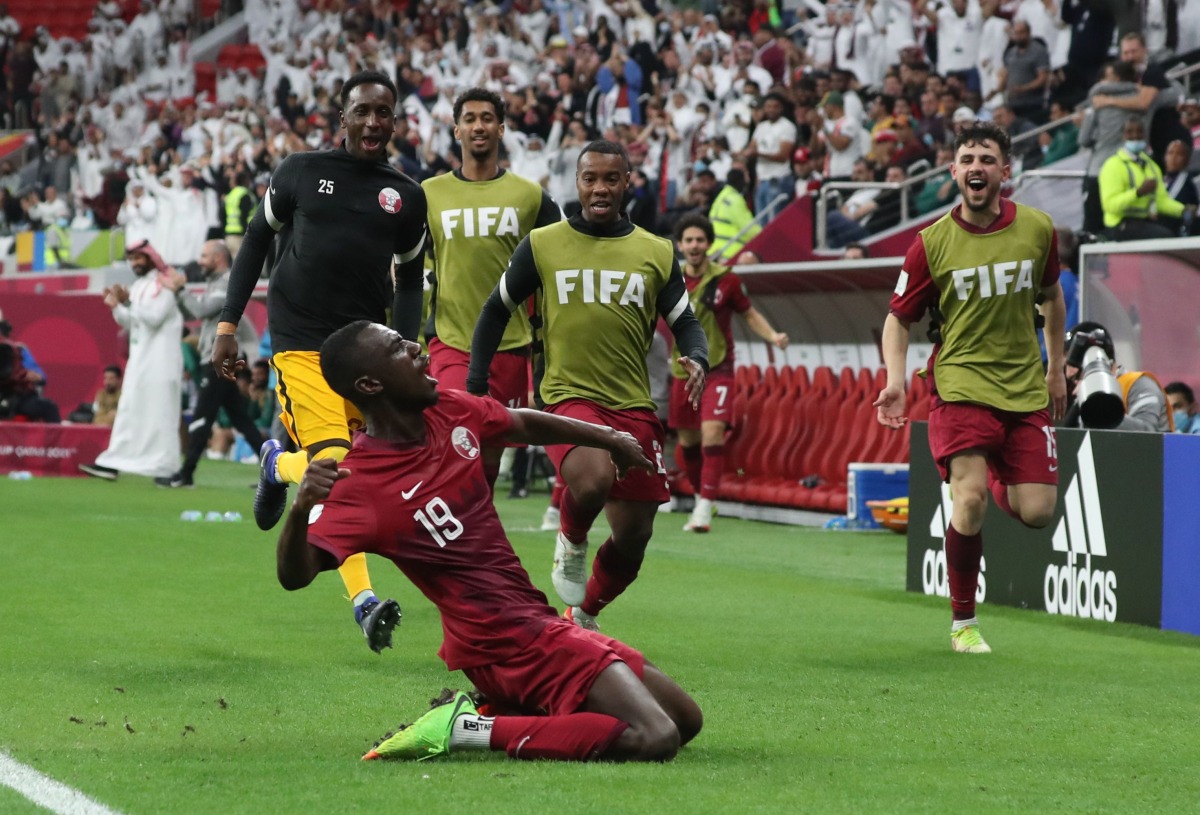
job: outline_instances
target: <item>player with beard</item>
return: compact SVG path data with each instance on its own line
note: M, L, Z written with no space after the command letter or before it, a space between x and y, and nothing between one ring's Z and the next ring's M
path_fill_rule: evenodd
M380 72L363 71L344 82L341 97L345 142L337 149L293 154L284 160L271 178L269 190L249 227L233 267L211 360L219 375L231 380L245 361L239 361L235 330L257 281L271 242L278 234L277 259L271 272L267 308L281 419L300 452L286 453L276 440L264 441L254 515L259 527L267 531L277 523L286 506L288 483L299 483L311 459L341 460L351 448L351 431L363 427L357 408L331 390L321 373L320 346L335 330L361 319L384 323L390 305L392 325L406 336L416 336L420 325L423 287L422 251L426 232L426 197L417 183L387 163L387 147L394 132L397 95L393 81ZM371 590L364 557L357 555L342 565L340 572L369 646L374 652L390 646L392 629L399 619L399 607L391 600L380 603ZM395 262L395 285L390 273Z
M880 423L898 430L907 421L905 391L909 327L929 311L933 314L935 346L927 368L933 400L929 421L930 447L941 477L950 483L954 501L945 546L952 611L951 641L954 652L991 653L980 633L974 607L982 554L982 528L989 490L999 507L1029 527L1041 528L1052 520L1057 496L1057 454L1053 422L1065 413L1067 396L1062 342L1047 342L1048 360L1044 372L1038 342L1036 313L1041 312L1046 337L1064 337L1065 308L1058 277L1060 268L1054 224L1047 214L1000 197L1000 186L1009 178L1011 145L1008 135L993 124L979 123L964 128L955 138L952 171L963 202L918 235L907 254L883 329L882 348L888 382L874 403Z
M533 410L509 410L497 401L452 390L440 391L418 346L384 327L360 321L333 334L322 348L322 365L332 388L359 407L367 422L342 465L319 458L310 464L277 544L279 582L290 591L307 586L319 572L355 553L370 552L391 559L438 609L444 634L439 654L450 670L461 670L486 697L495 716L482 715L465 692L447 692L424 717L380 741L363 759L425 759L462 750L496 750L518 759L667 761L702 729L702 713L692 698L639 652L621 642L563 621L529 580L501 526L482 467L480 446L494 440L533 444L569 443L596 453L620 476L654 469L641 444L627 433Z
M775 331L765 317L752 306L741 278L728 267L710 262L708 254L714 239L713 223L702 214L692 213L682 217L676 225L675 236L677 247L684 257L683 271L692 309L705 331L710 368L699 410L694 407L685 391L687 372L677 363L672 364L669 425L678 432L684 469L697 495L695 507L683 530L702 533L709 531L723 471L725 433L736 421L732 319L734 313L743 315L749 328L758 336L782 350L788 346L788 334ZM678 357L678 348L671 356Z
M472 340L468 390L479 395L488 393L488 372L513 312L539 291L546 370L538 388L546 411L627 431L637 438L659 472L634 472L620 482L603 452L570 444L553 444L545 449L568 488L563 496L552 578L556 591L568 607L566 615L583 627L596 628L595 616L635 580L650 538L658 506L669 498L663 455L663 429L650 396L646 358L657 319L661 314L675 335L688 378L684 388L698 406L708 366L704 331L692 312L684 281L671 243L629 223L621 210L629 184L630 166L626 149L612 141L593 141L578 157L576 181L583 212L567 221L532 231L518 246L506 271L485 303ZM587 577L588 531L603 509L613 533L596 554L590 581Z
M454 134L462 149L462 167L454 172L427 179L422 184L428 204L428 218L434 266L432 312L426 330L433 374L443 388L466 389L472 334L484 302L495 287L519 242L533 229L561 221L560 208L538 184L499 167L499 151L505 128L506 104L499 95L478 86L465 91L453 102ZM508 325L489 370L490 395L510 408L527 406L530 387L530 362L533 339L529 316L523 308ZM494 485L503 447L486 447L483 452L485 470Z

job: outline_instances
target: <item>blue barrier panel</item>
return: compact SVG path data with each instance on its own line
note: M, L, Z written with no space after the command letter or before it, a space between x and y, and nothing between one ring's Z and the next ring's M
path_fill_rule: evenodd
M1164 437L1163 468L1163 561L1162 628L1200 635L1200 552L1200 523L1196 520L1200 511L1195 503L1200 496L1200 436L1172 434Z

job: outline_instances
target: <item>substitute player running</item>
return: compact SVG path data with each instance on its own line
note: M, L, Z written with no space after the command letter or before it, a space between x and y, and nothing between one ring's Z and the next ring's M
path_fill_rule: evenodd
M1049 215L1000 197L1000 186L1010 177L1010 140L1004 130L983 122L963 129L955 138L955 157L951 169L963 202L919 234L907 254L883 329L882 348L888 381L875 402L880 423L898 429L907 421L904 389L909 327L932 309L941 329L928 366L933 403L929 420L930 447L941 477L952 486L953 510L944 540L953 619L950 644L957 652L990 653L980 633L974 607L982 554L981 530L990 490L999 507L1028 526L1041 528L1051 522L1057 497L1057 448L1052 420L1062 416L1067 405L1062 342L1046 342L1049 358L1043 374L1034 312L1040 308L1047 338L1064 336L1065 307L1058 281L1059 263L1054 225Z
M702 728L702 713L689 695L633 648L560 619L522 567L498 519L481 462L480 445L492 440L536 444L563 443L587 445L619 472L654 466L630 434L532 410L509 410L496 401L438 389L418 346L384 327L360 321L333 334L322 348L322 365L334 390L357 405L368 422L341 466L324 459L313 460L278 541L278 578L286 589L298 589L352 553L371 552L391 559L438 609L445 637L439 654L450 670L462 670L494 708L514 715L482 716L465 693L447 694L443 704L369 751L364 758L428 758L461 750L498 750L520 759L664 761L669 759Z
M282 421L301 452L287 454L274 439L264 442L253 513L261 529L272 529L284 512L288 483L299 483L310 459L329 458L339 462L350 449L350 430L362 427L362 418L353 405L331 390L322 375L319 350L329 334L358 319L385 322L387 306L392 306L392 324L407 336L416 336L420 325L423 283L422 254L426 225L425 195L417 183L387 163L386 148L393 135L397 94L392 80L380 72L366 71L354 75L343 85L341 121L346 133L345 144L334 150L293 154L283 161L272 177L268 194L251 222L233 268L212 359L214 368L225 378L233 378L239 366L234 332L256 283L271 242L278 232L279 245L266 300ZM394 601L379 602L370 587L364 556L350 559L339 569L370 647L377 652L388 645L400 611ZM396 265L394 293L390 274L393 258Z
M505 127L506 104L499 95L482 88L469 88L453 102L454 133L462 148L462 169L422 182L428 205L428 220L435 267L431 318L427 330L432 373L443 388L466 389L471 337L484 302L495 287L519 242L534 228L560 222L561 213L555 201L536 183L499 168L499 150ZM490 395L508 407L526 407L530 388L531 326L525 309L520 309L505 331L489 371ZM503 447L486 447L483 452L485 470L494 485Z
M686 393L687 371L677 363L672 364L669 423L678 433L684 470L697 493L696 503L683 531L708 532L712 523L713 503L717 499L724 467L724 442L727 429L736 422L732 314L743 314L749 329L781 350L788 346L788 334L775 331L765 317L752 306L742 281L729 267L710 262L708 254L714 239L714 230L711 220L698 213L690 213L676 223L675 236L677 246L684 257L683 271L692 309L705 331L710 369L699 409L693 406Z
M707 350L702 327L693 315L671 243L629 223L620 209L629 183L630 164L623 146L609 141L595 141L585 147L577 160L577 188L583 209L579 216L532 232L520 243L499 283L484 305L472 342L468 391L479 394L488 393L488 371L512 312L540 289L545 371L539 390L547 411L627 431L639 439L658 473L635 472L619 482L605 453L572 444L553 444L545 449L568 488L563 497L552 577L556 591L568 607L566 614L579 625L595 628L595 616L635 580L650 538L658 506L669 498L663 455L664 432L650 397L646 358L657 317L663 315L677 340L681 364L688 372L687 393L699 405L707 368ZM601 510L605 510L613 533L597 552L590 581L587 576L588 531Z

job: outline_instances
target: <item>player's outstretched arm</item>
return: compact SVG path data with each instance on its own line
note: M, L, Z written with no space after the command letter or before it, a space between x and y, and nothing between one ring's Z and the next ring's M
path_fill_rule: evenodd
M655 466L645 455L641 446L632 435L603 426L529 409L509 409L513 424L506 437L509 442L539 445L558 444L570 444L606 450L610 453L619 479L631 468L637 467L653 472Z
M771 343L780 350L785 350L790 341L787 334L775 330L765 316L755 308L751 307L744 314L748 327L757 335L766 341Z
M882 354L887 372L887 384L873 403L877 410L877 419L881 424L896 429L901 428L907 421L906 411L905 380L909 339L909 324L900 319L893 313L889 313L885 321L881 340Z
M277 574L280 584L287 590L291 591L303 588L310 584L319 572L338 568L332 554L307 543L307 533L309 514L313 507L328 497L336 481L350 474L349 470L339 469L338 463L330 459L317 459L310 463L300 486L297 497L290 510L277 544Z

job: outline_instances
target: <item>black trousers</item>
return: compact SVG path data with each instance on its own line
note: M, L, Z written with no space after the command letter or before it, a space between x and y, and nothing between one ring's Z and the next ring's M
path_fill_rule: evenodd
M1114 241L1125 241L1172 238L1178 237L1178 233L1171 230L1167 227L1154 221L1143 219L1127 218L1115 227L1108 229L1109 238Z
M40 397L36 391L29 391L22 394L0 399L0 418L7 418L11 416L22 416L31 421L58 424L61 420L60 414L57 404L50 400Z
M1102 237L1106 231L1103 220L1103 210L1101 204L1099 182L1098 176L1088 176L1084 178L1083 187L1084 202L1083 209L1083 231Z
M212 432L212 427L220 409L224 408L234 428L241 432L252 449L256 451L262 446L263 439L259 430L247 413L248 400L236 383L219 377L211 364L203 364L201 368L201 375L196 410L188 429L188 448L179 474L185 478L191 478L206 448Z

